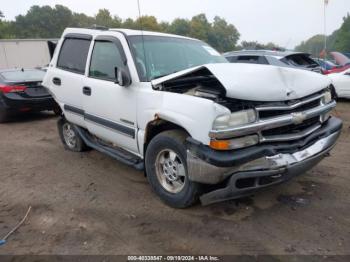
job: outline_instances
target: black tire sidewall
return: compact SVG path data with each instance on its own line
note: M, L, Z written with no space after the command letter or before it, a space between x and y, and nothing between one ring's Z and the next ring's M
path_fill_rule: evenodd
M150 143L147 148L145 160L145 164L146 168L147 178L154 192L168 205L177 208L184 208L193 205L197 201L198 192L197 194L199 185L189 180L187 173L186 149L183 143L179 140L161 133L161 134L156 136ZM186 171L185 185L183 189L178 193L174 194L167 191L160 183L157 177L155 164L158 153L165 149L170 149L174 151L180 158L185 167Z
M56 104L53 108L53 111L56 116L61 116L62 115L62 111L60 107L57 105Z

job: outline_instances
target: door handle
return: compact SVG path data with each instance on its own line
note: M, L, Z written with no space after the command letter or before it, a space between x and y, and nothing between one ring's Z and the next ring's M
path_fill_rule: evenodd
M91 88L89 87L85 87L87 86L83 87L83 94L89 96L91 96Z
M56 77L55 76L52 80L53 84L57 85L58 86L62 85L61 84L61 79Z

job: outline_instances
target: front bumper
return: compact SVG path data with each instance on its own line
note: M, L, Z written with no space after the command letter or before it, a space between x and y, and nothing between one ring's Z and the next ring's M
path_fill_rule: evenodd
M260 189L286 181L297 175L304 173L320 162L323 158L334 146L340 134L342 126L342 120L333 117L326 122L323 127L302 140L292 143L284 143L265 145L261 145L239 150L227 152L220 152L212 150L205 146L197 144L191 140L187 141L187 162L189 179L196 182L207 184L224 184L223 188L213 191L202 196L201 200L203 204L208 204L224 200L236 198L251 194Z

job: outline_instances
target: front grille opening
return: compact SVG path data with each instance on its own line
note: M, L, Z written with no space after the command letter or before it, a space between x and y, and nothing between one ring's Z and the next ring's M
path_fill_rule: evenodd
M238 179L236 182L236 188L241 189L246 188L253 187L255 186L255 182L256 178L241 178L243 179Z
M303 131L304 130L313 126L320 123L320 119L318 115L317 117L311 118L307 120L300 124L296 125L290 125L282 127L280 127L268 130L262 131L262 135L266 137L271 136L285 134L296 134Z
M261 177L243 178L237 180L236 183L236 188L241 189L250 188L259 186L263 186L271 184L277 182L281 179L282 175L283 174L277 174L279 175L274 175Z
M319 106L320 104L320 99L317 99L294 109L290 110L276 110L264 111L260 111L259 114L260 119L270 118L272 117L284 115L293 113L305 111Z

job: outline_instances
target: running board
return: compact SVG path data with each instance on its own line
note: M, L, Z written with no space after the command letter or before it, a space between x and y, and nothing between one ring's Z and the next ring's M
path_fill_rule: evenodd
M94 141L90 134L85 130L79 127L75 126L74 126L76 130L87 146L88 146L117 160L129 166L131 166L138 170L144 170L144 164L143 159L125 150L112 148L97 142L98 141Z

